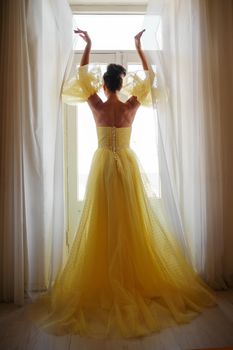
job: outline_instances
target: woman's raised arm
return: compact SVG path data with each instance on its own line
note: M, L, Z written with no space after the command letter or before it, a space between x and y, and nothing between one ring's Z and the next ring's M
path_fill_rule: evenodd
M148 64L144 53L141 47L141 37L145 30L145 29L141 31L136 35L135 34L134 40L135 38L135 46L141 60L142 64L144 70L149 70Z
M89 56L91 48L91 40L87 32L88 31L84 31L78 28L76 28L78 29L73 31L78 34L79 34L86 43L86 46L84 50L80 64L80 66L81 66L85 65L89 63Z

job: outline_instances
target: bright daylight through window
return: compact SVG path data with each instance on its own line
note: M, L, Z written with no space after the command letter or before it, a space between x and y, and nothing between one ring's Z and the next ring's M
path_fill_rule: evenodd
M108 63L116 63L124 65L128 71L142 70L142 67L136 53L134 43L134 35L141 30L143 23L143 15L131 15L73 15L73 27L87 30L92 40L92 53L90 61L99 63L103 72L105 71ZM152 189L156 196L161 197L160 188L159 167L157 153L157 138L157 123L152 108L139 107L133 126L131 146L138 156L140 162L152 185ZM91 113L87 104L83 103L76 106L76 126L77 130L76 137L76 147L77 151L75 163L76 163L77 181L77 201L81 202L83 199L87 179L93 154L97 146L97 140L94 121ZM81 55L85 44L81 38L76 35L73 41L74 45L73 47L77 56L77 65L79 64ZM100 92L101 99L107 100L102 91ZM152 150L156 157L152 159Z
M133 34L138 32L142 26L143 22L143 15L77 15L73 15L73 26L76 27L87 30L92 40L92 50L133 50L135 49L134 45ZM81 50L85 47L85 43L81 39L74 35L74 50Z

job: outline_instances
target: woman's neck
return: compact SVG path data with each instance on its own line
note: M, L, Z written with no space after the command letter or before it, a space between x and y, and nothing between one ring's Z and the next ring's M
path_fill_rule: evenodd
M112 92L110 92L107 97L108 101L115 101L119 100L117 94Z

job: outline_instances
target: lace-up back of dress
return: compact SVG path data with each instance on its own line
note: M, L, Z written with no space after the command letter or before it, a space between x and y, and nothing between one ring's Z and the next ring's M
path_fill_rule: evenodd
M114 127L97 127L98 145L99 148L107 148L113 151L114 152L116 152L121 149L129 147L131 132L131 127L124 127L120 128Z

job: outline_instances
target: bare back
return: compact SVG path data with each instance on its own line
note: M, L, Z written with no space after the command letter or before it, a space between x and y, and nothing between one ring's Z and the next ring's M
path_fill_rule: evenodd
M124 103L120 101L116 97L112 99L111 98L104 102L101 99L97 94L91 95L88 100L88 103L91 109L97 126L114 126L119 128L122 127L129 127L132 125L135 115L140 104L135 96L133 96Z

